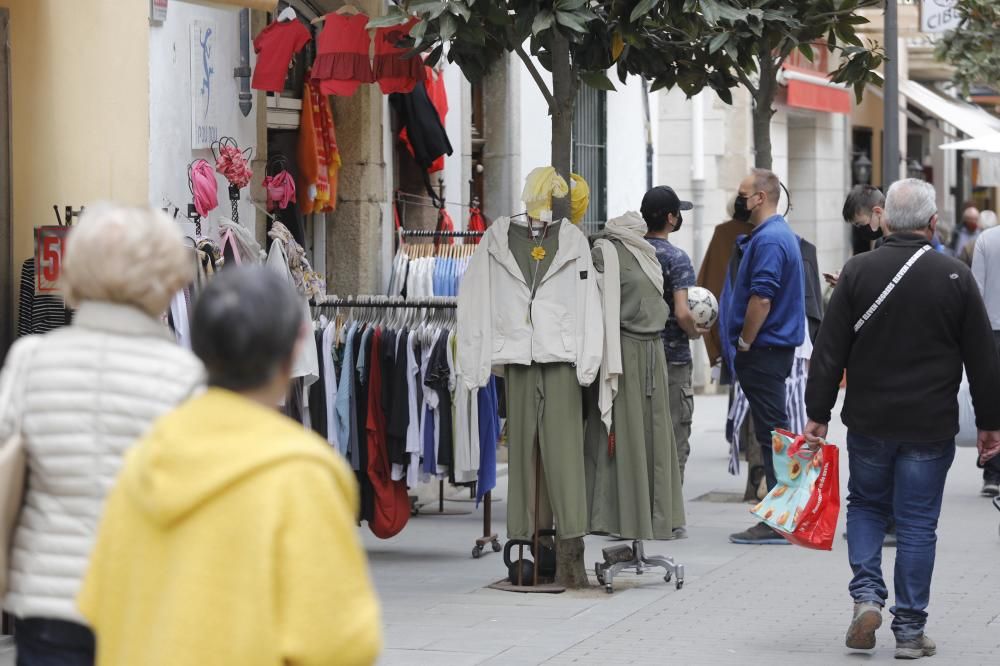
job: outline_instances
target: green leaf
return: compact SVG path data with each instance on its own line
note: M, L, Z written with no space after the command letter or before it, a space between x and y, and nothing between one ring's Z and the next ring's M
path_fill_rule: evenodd
M633 23L644 17L660 4L661 0L641 0L632 11L629 20Z
M543 31L551 28L555 17L551 11L547 10L543 10L536 15L531 27L531 31L533 35L537 35Z
M437 18L446 8L449 2L441 0L425 0L420 2L414 3L408 6L410 12L417 15L429 15L433 18Z
M440 19L440 34L442 42L446 42L450 41L457 31L459 26L457 19L449 13L444 13Z
M415 47L419 47L422 43L427 30L428 24L427 20L422 20L411 28L409 35L414 38L416 42Z
M557 11L554 13L556 22L577 33L587 33L588 31L584 21L576 13Z
M370 19L365 28L372 29L386 27L391 27L404 24L411 18L397 9L394 12L391 8L389 12L383 16Z
M471 10L461 2L455 2L453 1L448 3L448 9L453 15L460 16L467 22L471 19Z
M730 33L726 32L722 32L715 35L709 43L709 53L715 53L730 39Z
M580 77L581 81L590 87L599 90L607 91L611 92L616 90L614 85L604 71L593 71L591 72L581 72Z
M425 64L430 67L436 66L440 59L443 52L443 44L440 44L433 49L425 60Z
M798 49L810 62L814 62L814 53L812 48L809 43L802 43L798 45Z
M590 0L557 0L554 4L555 9L561 11L574 11L583 7L589 4Z

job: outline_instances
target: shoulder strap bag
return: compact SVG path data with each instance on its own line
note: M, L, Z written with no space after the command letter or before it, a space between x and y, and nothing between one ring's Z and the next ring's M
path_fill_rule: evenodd
M23 339L14 354L8 357L6 379L0 390L0 403L13 411L11 434L4 441L0 441L0 597L6 594L9 569L9 554L23 501L27 466L26 456L21 431L23 406L22 401L14 398L19 394L23 395L23 375L29 359L39 340L39 335Z
M854 325L854 331L856 335L873 315L906 274L912 267L924 254L933 249L930 245L924 245L912 255L910 259L901 267L890 282L866 311Z

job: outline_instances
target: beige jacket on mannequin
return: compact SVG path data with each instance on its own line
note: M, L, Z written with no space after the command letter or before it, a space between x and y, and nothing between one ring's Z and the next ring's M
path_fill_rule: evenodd
M587 238L578 227L564 220L559 229L559 247L532 300L531 289L508 246L508 232L511 224L519 224L507 218L496 219L483 237L462 280L458 298L457 373L470 389L483 386L488 382L492 368L509 364L554 363L564 362L575 365L578 382L585 387L595 380L602 361L604 332L601 302Z

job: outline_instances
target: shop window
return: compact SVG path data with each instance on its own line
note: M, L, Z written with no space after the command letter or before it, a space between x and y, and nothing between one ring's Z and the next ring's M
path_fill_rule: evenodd
M607 218L607 109L606 94L583 84L577 94L576 109L573 128L572 170L586 180L590 188L590 204L581 224L583 231L588 234L594 233L602 229Z

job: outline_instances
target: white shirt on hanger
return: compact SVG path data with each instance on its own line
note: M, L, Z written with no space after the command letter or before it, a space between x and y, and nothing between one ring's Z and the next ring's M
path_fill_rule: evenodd
M338 333L335 321L331 321L325 326L322 338L322 356L320 360L323 364L326 401L327 427L327 441L335 449L339 449L335 412L338 389L338 384L333 356L333 351Z

